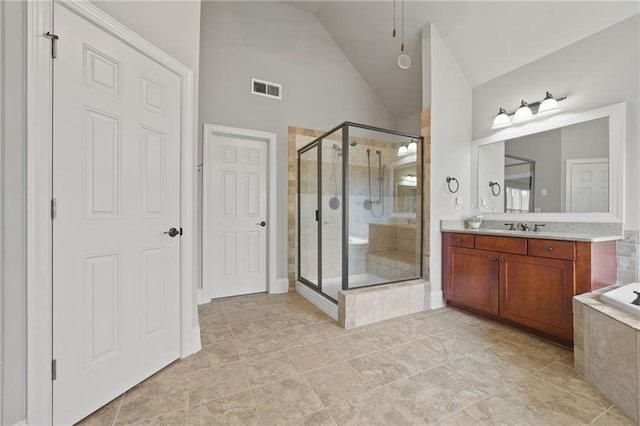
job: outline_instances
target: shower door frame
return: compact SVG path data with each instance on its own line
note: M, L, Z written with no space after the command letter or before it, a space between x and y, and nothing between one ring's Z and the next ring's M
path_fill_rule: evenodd
M364 288L422 278L423 274L423 244L425 219L424 214L425 193L424 189L424 140L423 136L345 121L297 150L297 184L298 188L297 211L297 280L336 304L337 301L323 292L322 285L322 222L323 218L322 187L322 142L328 136L340 130L342 131L342 220L341 243L342 251L341 290L349 290L349 242L347 237L349 230L349 195L348 191L349 171L349 129L352 127L416 139L420 144L420 148L416 154L416 160L417 166L420 171L420 185L421 189L419 209L416 213L416 224L419 228L419 257L417 277L398 280L390 280L383 283L360 286L356 288ZM300 190L301 168L301 155L315 148L318 149L317 158L317 214L316 219L317 223L318 245L318 281L317 285L301 275L301 243L300 239L301 201Z

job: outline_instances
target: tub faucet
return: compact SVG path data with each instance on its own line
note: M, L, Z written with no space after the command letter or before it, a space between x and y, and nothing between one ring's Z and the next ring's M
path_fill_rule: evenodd
M520 223L519 222L517 226L523 231L530 231L530 229L527 224Z
M640 306L640 292L636 291L633 291L637 296L635 300L631 302L630 303L637 306Z

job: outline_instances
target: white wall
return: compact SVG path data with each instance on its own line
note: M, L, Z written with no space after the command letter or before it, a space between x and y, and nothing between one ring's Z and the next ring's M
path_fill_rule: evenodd
M397 120L396 126L396 130L402 132L418 135L421 135L421 110L415 113L403 118Z
M277 208L282 214L278 214L277 278L287 278L287 137L288 125L328 131L345 120L392 129L396 124L393 117L313 15L281 2L202 2L200 69L200 123L211 123L277 133L278 142L278 191ZM250 94L250 81L252 77L283 85L281 101Z
M625 161L625 229L640 230L640 184L640 170L637 166L640 161L640 82L640 14L635 16L477 87L473 88L473 139L488 136L491 132L490 125L500 105L510 111L516 108L521 99L532 101L541 99L547 90L558 96L568 96L567 100L560 103L563 111L570 112L586 111L621 102L627 102Z
M2 365L0 385L0 395L2 410L0 424L12 425L24 419L26 414L26 259L26 91L26 7L22 2L3 2L4 18L0 25L2 29L2 74L4 78L0 84L0 92L2 99L1 160L1 195L2 215L0 223L1 248L0 279L1 283L0 310Z
M430 81L424 81L423 87L431 87L431 185L430 204L431 210L430 227L430 256L431 306L435 307L443 305L442 294L441 245L440 220L464 219L470 212L471 176L471 87L434 25L423 28L423 45L430 42L430 57L423 57L423 65L430 64L431 77ZM460 184L459 191L454 195L447 190L446 176L456 177ZM455 196L462 197L463 206L461 210L455 210Z
M0 85L0 95L2 100L1 117L1 196L2 214L0 222L1 251L0 266L1 280L0 287L1 319L0 342L2 366L0 381L0 396L2 410L0 424L12 425L21 422L26 416L27 371L26 282L26 128L26 2L3 2L4 16L1 25L3 55L0 75L5 76ZM174 2L153 2L95 2L99 7L195 71L195 87L197 91L197 76L199 47L200 1Z

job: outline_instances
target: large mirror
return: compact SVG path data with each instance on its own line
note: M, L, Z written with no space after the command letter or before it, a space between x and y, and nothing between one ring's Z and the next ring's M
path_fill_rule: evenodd
M473 143L473 153L475 182L473 199L476 206L490 216L528 220L522 215L531 215L531 221L536 218L540 220L557 218L567 220L574 217L609 220L621 220L623 189L621 185L623 177L623 166L624 104L619 104L584 113L567 114L549 117L542 122L531 122L518 128L507 129Z

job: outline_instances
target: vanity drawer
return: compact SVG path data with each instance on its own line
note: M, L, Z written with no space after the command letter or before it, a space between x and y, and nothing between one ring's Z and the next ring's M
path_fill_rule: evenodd
M529 239L528 246L529 246L529 250L528 254L532 256L569 260L574 261L576 257L575 250L575 243L570 241L547 240L543 239Z
M503 237L495 236L477 235L476 238L475 248L477 249L495 251L506 253L520 254L527 255L527 238L511 237Z
M450 246L455 247L474 248L474 235L467 234L461 233L446 233L442 235L446 239L446 243Z

